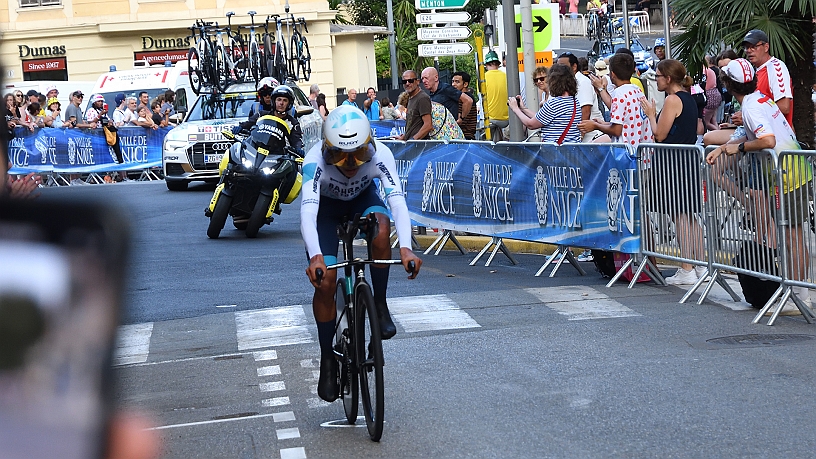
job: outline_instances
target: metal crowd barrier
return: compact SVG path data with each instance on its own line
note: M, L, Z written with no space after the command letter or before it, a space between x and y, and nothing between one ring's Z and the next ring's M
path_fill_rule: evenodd
M643 255L659 257L683 263L707 267L707 273L699 278L679 302L684 302L708 280L708 284L696 303L702 303L716 282L736 301L741 300L724 280L723 270L779 283L779 287L753 320L756 324L775 307L767 324L772 325L790 298L810 324L815 317L793 288L816 288L816 277L813 273L811 259L816 247L816 225L813 214L814 183L812 179L812 165L816 155L815 151L786 151L778 156L772 149L731 156L722 155L712 167L706 164L703 149L697 146L654 144L641 144L638 148L642 226L641 241ZM642 264L639 271L649 266L649 262Z
M571 35L586 36L587 29L586 24L586 17L582 14L577 14L577 17L573 18L570 13L565 15L559 15L560 23L561 35Z

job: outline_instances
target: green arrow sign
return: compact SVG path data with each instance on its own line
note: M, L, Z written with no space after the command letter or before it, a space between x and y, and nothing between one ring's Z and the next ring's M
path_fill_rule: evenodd
M468 4L470 0L415 0L415 8L420 10L427 9L458 9L462 8Z
M560 28L558 12L558 4L548 4L533 5L532 11L532 15L534 42L534 51L539 52L549 50L560 47ZM515 15L515 20L519 46L516 51L522 52L521 43L522 43L521 32L521 16L517 11Z

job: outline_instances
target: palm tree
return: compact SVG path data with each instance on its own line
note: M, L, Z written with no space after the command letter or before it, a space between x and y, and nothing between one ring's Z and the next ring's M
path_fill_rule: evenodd
M763 30L769 37L771 54L785 62L791 74L794 98L793 111L794 129L800 142L806 144L808 148L814 148L814 107L810 96L814 82L814 49L813 40L814 26L813 21L816 10L816 0L673 0L671 5L677 22L686 29L670 41L676 57L685 63L691 76L700 73L705 54L714 54L729 47L741 52L741 42L748 30L755 29Z

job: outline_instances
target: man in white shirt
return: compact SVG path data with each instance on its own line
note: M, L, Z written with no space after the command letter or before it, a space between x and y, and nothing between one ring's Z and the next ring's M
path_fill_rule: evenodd
M578 58L573 54L568 52L559 55L557 63L570 67L576 78L578 86L578 91L576 96L581 110L581 121L590 120L602 120L603 116L599 108L597 94L589 78L579 71ZM583 135L582 142L591 142L603 133L597 130L592 130Z

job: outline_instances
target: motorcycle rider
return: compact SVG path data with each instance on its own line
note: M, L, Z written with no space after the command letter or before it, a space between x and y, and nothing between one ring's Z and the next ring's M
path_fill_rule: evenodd
M271 97L272 92L279 84L277 80L271 77L265 77L258 83L257 96L257 100L250 108L248 118L252 118L253 115L263 111L271 112L274 109L273 104L272 95Z
M391 255L389 236L391 223L374 179L378 178L382 184L395 222L400 246L400 260L410 279L415 278L423 262L411 251L411 224L407 206L392 153L388 147L372 138L369 120L359 108L347 104L331 111L323 125L324 140L311 148L304 159L301 214L301 230L309 259L309 265L306 272L314 288L313 307L321 351L320 373L317 390L318 397L330 402L338 397L338 365L333 353L336 313L334 298L336 283L336 270L326 270L327 264L335 264L338 250L337 226L347 217L377 212L379 231L372 244L372 256L376 259L390 259ZM385 300L389 274L388 265L382 267L370 265L369 269L375 304L380 321L382 339L392 338L396 331ZM325 275L319 281L316 273L319 268ZM411 273L408 265L413 261L416 269Z
M291 114L291 110L294 105L295 96L293 90L289 87L285 85L279 85L270 92L268 96L262 96L265 92L268 85L264 85L258 91L261 100L267 99L271 101L271 105L267 106L262 101L259 111L252 113L252 110L248 120L233 128L233 133L237 134L242 131L249 131L256 123L261 116L270 115L279 118L288 124L290 128L287 138L289 145L295 149L299 154L304 155L303 147L302 132L298 118Z

